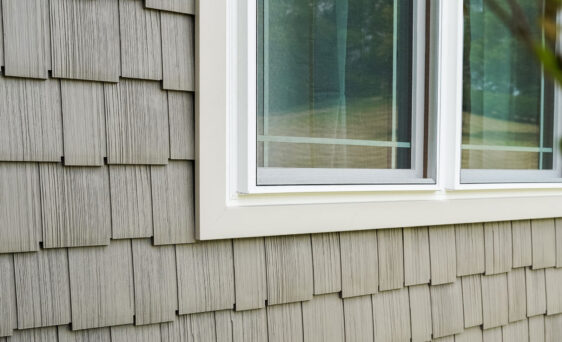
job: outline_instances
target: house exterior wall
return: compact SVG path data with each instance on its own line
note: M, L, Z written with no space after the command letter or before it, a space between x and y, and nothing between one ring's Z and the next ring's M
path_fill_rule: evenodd
M102 341L222 342L281 341L561 341L562 333L562 219L548 219L216 241L196 242L194 236L194 51L194 0L2 0L0 8L0 183L0 342L33 341L87 342Z

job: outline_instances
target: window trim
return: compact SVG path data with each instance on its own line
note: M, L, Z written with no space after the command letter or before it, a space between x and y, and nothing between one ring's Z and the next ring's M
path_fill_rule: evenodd
M197 238L203 240L372 229L557 217L562 216L562 184L459 184L460 172L455 175L454 170L460 170L460 158L454 168L447 170L441 160L455 162L455 144L439 144L439 139L454 139L455 129L459 129L458 115L439 115L437 127L441 134L437 139L437 183L430 185L334 186L314 187L283 187L282 193L272 193L245 195L236 192L238 162L245 162L230 149L237 140L238 131L230 126L238 120L232 116L232 65L236 59L232 51L233 41L229 40L235 0L214 0L210 1L197 1L196 30L196 166L195 173ZM438 113L450 113L460 109L462 88L459 84L462 64L457 63L462 56L462 43L459 51L458 40L462 35L462 5L458 1L436 0L434 9L441 26L448 30L438 30L437 59L437 72L429 74L436 87L437 98L431 98L429 105Z

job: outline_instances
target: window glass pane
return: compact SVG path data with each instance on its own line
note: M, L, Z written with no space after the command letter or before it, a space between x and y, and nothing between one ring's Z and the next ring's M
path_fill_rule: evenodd
M342 168L409 169L412 164L412 94L412 0L258 0L258 166L284 168Z
M465 0L465 24L464 39L462 169L498 169L547 170L553 168L553 142L554 138L553 109L553 86L551 81L544 77L539 64L525 46L514 37L482 0ZM522 8L537 40L543 39L538 24L543 9L541 1L521 1Z

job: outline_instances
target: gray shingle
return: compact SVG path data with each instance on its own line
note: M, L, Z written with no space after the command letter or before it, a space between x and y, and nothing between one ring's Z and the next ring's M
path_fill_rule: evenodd
M110 328L89 329L77 331L72 331L69 326L58 326L58 332L59 342L111 342Z
M101 83L61 80L61 87L64 148L64 161L66 165L101 166L104 162L103 158L106 156L106 141L104 97L103 86Z
M12 330L17 327L16 297L15 288L14 271L13 256L10 254L2 254L0 257L0 318L0 337L5 336L12 335Z
M194 193L194 187L193 162L189 161L171 161L166 167L156 166L151 166L152 193L154 236L154 241L155 245L168 244L190 243L195 242Z
M427 227L419 227L417 228L407 228L403 229L404 247L404 261L405 283L406 286L430 283L430 268L429 235Z
M312 260L311 241L309 235L302 235L298 236L270 237L265 239L268 302L270 305L301 301L312 299L313 293L313 277Z
M15 330L13 336L7 339L10 342L58 342L57 331L57 327L50 327L46 328L42 328L23 330Z
M408 289L404 288L397 290L380 292L372 296L373 304L373 315L374 321L375 341L384 341L409 342L411 337L410 313Z
M67 324L71 322L70 291L68 268L68 259L66 249L54 249L52 250L42 250L37 253L19 253L14 255L15 278L18 320L18 329L24 329Z
M0 76L0 160L15 161L39 161L46 162L51 161L55 162L60 161L63 151L60 93L60 85L58 80L50 80L46 81L9 78Z
M344 306L345 336L345 341L350 342L373 341L374 337L372 299L370 295L365 296L361 296L346 298L343 300Z
M160 326L156 324L152 325L146 325L141 327L130 325L111 327L111 342L155 342L161 340L160 330Z
M558 342L562 340L562 314L558 315L550 316L545 316L545 342Z
M194 21L193 17L169 12L161 12L162 43L163 61L163 88L169 90L190 91L194 91L194 63L195 59L194 54Z
M52 67L53 77L111 82L118 82L120 71L119 20L118 2L114 0L99 0L93 1L71 0L50 0Z
M290 304L267 306L268 332L269 342L284 342L288 341L295 342L303 342L303 329L302 316L301 303L292 303Z
M509 321L513 322L527 318L526 317L527 310L526 305L526 287L525 268L520 268L518 269L514 269L507 274L508 279L509 313Z
M215 320L213 311L208 313L204 313L196 314L191 315L191 319L193 338L194 342L216 342Z
M257 310L248 310L243 312L225 311L216 312L215 316L217 335L217 342L258 342L267 341L267 320L266 309L261 309Z
M43 224L43 241L46 248L85 246L104 245L109 244L111 229L109 186L109 179L107 167L77 167L73 168L65 167L60 164L40 164L41 201Z
M170 159L184 159L191 160L195 159L195 135L194 112L194 93L169 91L168 96L170 135Z
M222 241L212 241L176 246L177 270L178 282L179 314L185 314L227 309L232 309L234 305L234 279L232 243L229 239Z
M474 328L467 329L465 330L461 333L455 336L455 342L482 342L483 337L482 336L483 333L481 327L472 327Z
M461 281L459 280L454 283L441 285L430 286L432 309L433 337L442 337L462 332L464 328L463 315L463 309L462 296Z
M431 284L436 285L455 282L456 280L456 266L455 231L454 226L450 225L446 226L429 227L429 237L431 264Z
M258 238L254 239L239 239L233 240L233 253L234 263L236 311L263 308L267 299L266 273L265 260L265 247L263 238Z
M195 0L145 0L145 6L148 8L160 9L161 10L176 12L190 14L195 14Z
M507 275L505 274L497 274L499 275L481 276L482 290L483 316L483 328L486 329L502 326L508 324L509 319Z
M532 266L532 248L531 225L530 220L524 220L522 221L512 221L512 232L513 254L513 268L519 267Z
M378 263L377 240L377 231L345 232L340 233L341 262L342 272L342 298L364 295L378 292Z
M503 340L507 342L507 341L512 342L529 342L529 336L528 321L525 319L517 322L511 323L507 325L502 328L503 332Z
M537 315L541 315L546 313L546 285L545 274L544 269L534 270L527 268L526 271L526 279L527 301L527 316L530 317Z
M502 342L503 340L502 329L503 328L499 327L498 328L483 330L483 342Z
M412 342L424 342L431 339L432 332L431 309L431 303L429 286L425 284L409 287L410 314L411 316L411 326Z
M148 10L144 8L142 0L119 0L120 35L121 53L121 76L129 78L134 78L152 80L162 80L162 63L160 13L157 11Z
M181 316L176 316L174 321L169 323L161 323L161 334L162 342L194 342L192 333L191 324L191 315L183 315Z
M169 156L169 136L167 99L166 92L161 90L159 82L126 79L122 79L120 83L114 84L105 84L104 89L106 108L107 140L107 155L109 164L166 164Z
M19 163L6 163L0 162L0 194L13 194L10 196L0 196L0 253L34 251L38 249L38 236L41 229L41 220L39 188L39 173L37 164Z
M302 307L304 338L304 342L328 342L332 341L336 342L345 340L344 329L344 320L343 303L338 294L328 294L326 295L315 296L311 301L302 302Z
M379 275L379 290L382 291L402 288L404 285L404 260L402 229L385 229L377 231L378 247Z
M512 246L511 222L493 222L484 224L485 244L485 253L486 275L490 275L507 272L511 270L513 253Z
M176 268L175 251L173 246L168 246L158 247L152 246L151 241L147 239L132 240L134 284L135 304L135 324L140 325L164 322L173 321L178 305Z
M313 267L314 277L314 295L338 292L341 292L341 263L339 233L328 233L326 234L315 234L311 236L312 242Z
M47 71L51 66L47 64L50 53L50 44L49 23L48 2L40 0L2 0L4 40L5 75L9 76L47 79Z
M532 249L533 259L532 268L537 269L550 267L554 267L556 264L556 243L554 219L543 219L539 220L531 220L532 238Z
M481 275L472 275L463 277L462 278L462 294L464 313L464 327L467 328L482 325L483 321L482 314L483 309L482 306L482 296Z
M456 244L456 259L457 275L462 276L476 274L485 272L484 247L484 231L482 223L471 224L455 225Z
M545 326L544 317L546 316L540 315L538 316L531 317L528 319L529 325L529 341L536 342L544 342L545 340Z
M215 324L216 342L233 342L233 329L234 319L232 316L232 310L224 310L222 311L216 311L214 316L215 318Z
M133 323L134 306L133 299L133 282L131 242L127 240L116 240L106 247L73 248L69 250L69 267L71 291L72 329L77 330L126 324Z
M549 268L545 270L546 286L546 290L547 314L552 315L562 313L562 269Z
M152 196L151 189L151 182L150 167L146 166L131 166L109 165L110 185L111 202L112 236L113 239L133 238L145 238L153 236Z
M561 268L562 266L562 218L556 218L555 220L555 224L556 246L556 267Z

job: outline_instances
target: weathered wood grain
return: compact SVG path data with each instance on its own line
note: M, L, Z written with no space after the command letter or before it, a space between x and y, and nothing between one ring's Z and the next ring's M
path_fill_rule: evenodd
M546 298L546 286L545 273L543 269L535 270L527 268L526 271L526 279L527 301L527 316L530 317L545 314L547 309Z
M419 227L417 228L406 228L403 230L404 246L404 262L405 284L407 286L429 283L431 278L430 265L429 237L428 228L426 227Z
M552 315L562 313L562 269L550 268L545 270L546 286L546 292L547 314Z
M344 306L345 340L347 342L374 341L373 315L372 300L370 295L365 296L361 296L346 298L343 300Z
M193 339L191 324L191 315L182 315L180 316L176 316L174 322L164 323L161 324L161 334L162 342L194 342Z
M378 247L379 275L379 290L382 291L402 288L404 285L404 258L402 229L385 229L377 231Z
M106 155L105 110L103 85L99 83L79 81L73 81L61 80L62 115L63 123L64 159L65 165L99 166L104 164L103 159Z
M0 76L0 160L11 161L59 162L63 153L60 85L58 80L50 80L46 81L10 78Z
M145 5L147 8L151 8L168 11L175 12L190 14L195 14L195 0L145 0Z
M156 324L153 325L135 326L134 325L116 326L111 327L111 342L152 342L161 340L160 330L160 326Z
M410 322L410 314L408 289L404 288L397 290L380 292L372 296L373 304L374 332L375 341L384 341L409 342L411 337Z
M158 82L124 79L119 84L105 84L104 89L106 108L107 136L107 155L109 164L167 164L169 153L168 112L166 91L162 91Z
M168 96L170 135L170 159L180 159L195 160L195 140L194 107L194 93L169 91Z
M75 331L71 331L70 326L58 326L58 332L59 342L111 342L111 336L109 328L90 329Z
M162 48L161 37L160 14L158 11L149 10L143 7L143 0L119 0L119 6L121 61L121 76L128 78L132 78L152 80L162 80Z
M341 292L341 263L339 233L328 233L326 234L315 234L311 236L312 242L313 269L314 275L314 295L338 292Z
M22 163L6 163L0 162L0 194L10 194L10 196L0 195L0 253L19 252L33 251L37 250L39 246L38 233L41 229L41 212L39 178L38 166L36 164Z
M79 0L50 0L50 6L52 65L53 77L110 82L118 82L120 71L119 16L118 1L110 0L85 1Z
M303 302L302 307L304 338L304 342L320 342L341 341L345 340L343 302L338 294L328 294L316 296L310 301Z
M529 342L529 332L528 321L526 319L511 323L507 325L502 328L503 332L503 340L513 342Z
M111 229L109 186L109 179L107 167L92 168L88 167L76 167L72 168L64 167L60 164L40 164L41 196L43 231L43 242L45 247L52 248L103 245L109 244Z
M267 299L266 271L265 260L265 246L263 237L253 239L237 239L233 241L235 287L236 311L263 308Z
M529 324L529 341L545 342L545 324L544 317L546 316L540 315L532 317L531 316L528 320Z
M195 220L194 213L195 209L194 198L194 187L193 162L189 161L171 161L166 167L160 166L151 166L153 218L154 230L154 243L157 245L168 244L191 243L195 242Z
M212 241L176 246L177 270L178 283L179 313L184 314L228 309L232 309L235 303L232 241L228 240L224 241Z
M358 232L344 232L340 233L341 262L342 272L342 298L378 293L378 263L377 240L377 231L360 231Z
M456 259L457 275L462 276L476 274L485 272L484 245L484 231L482 223L476 224L464 224L455 226L456 246Z
M509 319L508 298L507 274L498 274L497 275L483 276L481 277L482 289L483 324L483 329L488 329L502 326L508 324Z
M67 324L71 322L70 291L68 268L68 259L66 249L54 249L52 250L42 250L37 253L19 253L14 255L15 278L18 320L18 329L24 329Z
M502 328L498 327L498 328L483 330L483 342L502 342L503 340Z
M430 286L432 310L433 338L442 337L459 333L463 331L464 327L463 316L463 307L461 282L460 280L450 284L438 285Z
M557 218L556 217L555 222L556 248L556 267L561 268L562 268L562 218Z
M71 291L72 329L77 330L95 328L133 323L134 308L133 297L133 280L131 242L127 240L114 240L109 246L103 247L75 248L69 249L68 255L69 259L69 268Z
M268 303L270 305L287 303L308 300L312 299L313 293L313 277L311 241L309 235L302 235L298 236L270 237L265 239L266 264L267 275Z
M552 316L546 316L544 320L545 320L545 342L558 342L562 340L562 315L554 315Z
M258 310L249 310L241 312L229 311L220 311L215 313L215 317L217 337L217 342L256 342L267 341L267 320L266 309L263 308Z
M425 284L409 287L410 314L411 316L411 334L412 342L423 342L431 340L432 331L431 310L431 302L429 286Z
M289 304L268 306L267 308L268 330L269 342L283 342L287 341L296 342L303 342L303 329L302 316L301 303L293 303Z
M47 70L51 67L48 64L50 52L50 39L48 2L40 0L2 0L3 26L4 41L5 75L18 77L47 79Z
M556 235L554 219L543 219L539 220L531 220L532 238L532 253L533 257L532 268L537 269L550 267L554 267L556 264Z
M112 235L112 239L135 238L144 238L153 236L152 197L150 170L149 166L132 166L110 165L109 170L111 203Z
M457 335L455 335L455 342L482 342L483 336L482 337L483 332L481 328L482 327L473 327L463 331L463 332Z
M57 331L57 327L44 327L46 328L41 328L22 330L15 330L13 335L7 339L10 342L58 342Z
M514 269L507 274L508 281L509 321L512 322L518 321L526 318L527 309L526 304L526 285L525 268L520 268L518 269Z
M0 254L0 318L0 336L7 336L12 335L12 331L17 327L17 319L16 296L15 288L14 269L13 256L10 254Z
M512 248L511 222L493 222L484 224L485 244L485 261L486 267L485 274L490 275L502 273L510 271L512 267L512 259L513 255Z
M160 247L152 246L151 240L145 239L132 240L135 304L135 325L141 325L173 321L178 305L175 251L173 246L164 246Z
M530 220L524 220L522 221L512 221L513 266L515 268L528 266L532 266L532 242L531 225Z
M214 315L215 315L212 311L207 313L195 314L191 315L191 319L193 338L194 342L216 342L216 327Z
M189 91L194 91L195 58L194 55L194 21L193 17L169 12L161 12L162 47L163 61L163 88L168 90Z
M456 266L455 231L454 226L450 225L446 226L429 227L429 237L431 266L431 284L436 285L455 282L456 280Z
M482 296L481 275L462 276L462 294L464 313L464 327L467 328L482 325L483 321L482 312Z

